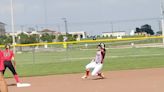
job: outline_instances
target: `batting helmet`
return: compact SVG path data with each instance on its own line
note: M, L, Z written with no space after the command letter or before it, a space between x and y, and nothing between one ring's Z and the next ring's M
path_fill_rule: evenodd
M105 44L104 43L100 43L98 44L102 47L101 48L105 49Z

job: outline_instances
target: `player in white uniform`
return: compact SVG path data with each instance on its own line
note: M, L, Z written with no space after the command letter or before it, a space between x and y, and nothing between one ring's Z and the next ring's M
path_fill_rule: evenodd
M105 55L106 51L105 48L105 44L103 43L101 43L97 46L98 50L96 53L96 57L93 59L92 60L87 66L86 64L86 74L81 78L85 79L88 78L89 74L90 74L90 70L93 69L93 70L91 74L93 76L99 76L100 78L104 78L104 76L101 72L101 70L103 66Z

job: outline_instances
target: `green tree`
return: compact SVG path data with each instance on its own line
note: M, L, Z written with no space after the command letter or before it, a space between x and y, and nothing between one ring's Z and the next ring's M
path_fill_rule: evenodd
M39 35L35 34L31 35L29 37L29 42L32 43L39 43L40 40Z
M4 44L4 36L0 36L0 43L1 45Z
M55 40L55 35L51 35L47 33L46 33L42 34L42 35L40 39L45 42L53 42L54 38Z
M154 35L154 31L152 29L150 25L146 24L144 25L142 25L141 28L138 28L137 26L135 33L137 33L146 32L147 34Z
M154 31L152 29L150 25L146 24L142 26L141 25L141 29L142 31L148 33L146 34L154 35Z
M19 43L24 44L29 44L30 42L29 36L28 35L24 33L20 33L19 35L18 33L18 38L17 39Z
M101 38L101 36L99 35L97 35L97 38Z
M4 44L11 43L12 43L12 36L6 36L6 39L4 40Z
M61 42L63 41L63 35L59 35L58 37L58 41Z
M68 34L65 36L69 39L66 41L75 41L76 39L72 34Z
M159 31L155 33L158 35L162 35L162 31Z
M11 36L3 35L4 36L0 36L0 42L1 46L3 44L9 43L12 43L12 37Z
M139 33L143 31L138 27L137 26L135 33Z
M69 34L65 35L60 35L58 36L58 40L59 42L63 42L63 38L66 37L67 37L67 41L76 41L76 36L73 36L72 34Z

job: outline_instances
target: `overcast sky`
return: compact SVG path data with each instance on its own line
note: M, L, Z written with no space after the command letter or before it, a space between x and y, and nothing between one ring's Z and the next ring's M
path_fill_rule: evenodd
M67 18L68 24L70 22L69 30L74 31L91 31L95 30L98 34L98 30L96 30L89 27L88 28L82 24L76 25L76 23L95 22L100 21L105 21L126 20L137 19L152 18L156 18L160 17L160 0L13 0L14 2L14 10L15 24L18 25L38 25L42 24L53 25L59 25L57 29L57 30L64 31L63 26L59 26L64 22L61 18ZM11 21L10 16L10 0L1 0L0 3L0 21L8 25L9 26ZM110 26L107 23L103 28L108 27ZM98 25L94 25L93 23L92 27ZM100 29L103 27L100 27L96 29ZM75 24L70 25L72 24L71 23L75 23ZM107 31L111 31L109 30L104 30ZM86 30L89 29L91 30Z

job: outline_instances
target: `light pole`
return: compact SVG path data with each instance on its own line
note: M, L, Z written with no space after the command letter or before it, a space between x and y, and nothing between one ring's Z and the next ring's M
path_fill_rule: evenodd
M112 34L114 30L112 29L114 29L113 26L113 22L111 22L111 28Z
M14 11L13 0L11 0L11 26L12 34L12 38L13 44L12 42L13 48L13 52L15 53L16 52L15 47L15 43L16 45L15 40L15 33L14 29L15 31L14 22Z
M164 9L163 0L161 0L161 24L162 28L161 26L162 30L162 34L163 40L163 46L164 44Z
M66 35L68 35L68 30L67 19L65 18L61 18L64 20L65 28Z
M45 28L47 27L47 0L44 0L44 16Z

